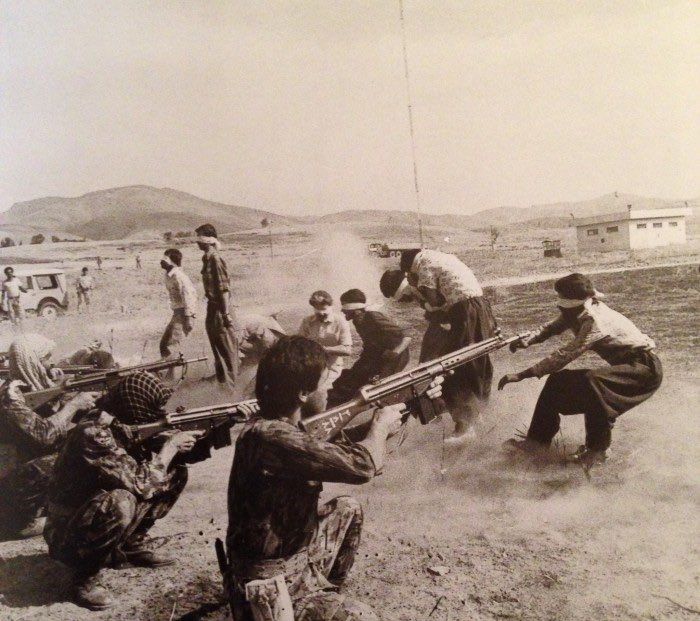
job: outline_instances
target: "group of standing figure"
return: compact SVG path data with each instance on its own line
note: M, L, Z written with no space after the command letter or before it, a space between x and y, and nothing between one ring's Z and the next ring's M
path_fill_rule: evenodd
M228 484L228 526L225 550L219 557L223 586L236 621L373 621L378 615L366 604L348 597L340 591L357 554L364 517L360 502L348 495L320 503L323 483L366 484L383 469L387 440L401 428L402 404L376 409L366 424L350 429L331 442L314 437L300 427L302 419L353 398L364 383L402 370L408 364L410 337L391 317L368 307L365 292L353 288L340 295L340 314L327 291L316 290L308 300L314 312L302 321L298 335L287 336L274 318L243 320L232 315L228 274L214 227L208 224L196 229L202 256L202 278L207 304L205 325L214 355L217 381L226 387L240 381L239 358L257 366L253 383L259 409L239 431ZM24 335L10 348L10 379L0 390L0 442L14 447L19 458L0 482L0 521L18 536L29 536L42 530L51 556L74 570L74 601L96 611L116 605L100 571L106 567L140 566L154 568L175 563L175 559L149 548L147 534L152 525L167 514L187 485L187 462L200 438L198 432L182 432L137 442L132 427L161 419L172 390L159 378L143 371L128 376L101 397L84 393L43 413L29 409L22 393L54 381L49 352L53 345ZM528 378L549 375L538 401L526 439L511 441L508 446L528 454L544 452L558 430L560 414L584 414L587 441L575 458L588 465L604 461L616 417L654 394L663 377L653 341L628 319L607 306L586 276L576 273L556 281L558 319L524 336L518 347L528 347L570 329L575 338L523 372L502 376L499 387ZM420 360L424 362L495 335L496 325L491 307L472 271L453 255L426 249L403 253L398 269L385 271L379 286L385 297L419 302L428 322L421 344ZM479 402L489 397L493 375L492 363L486 355L449 376L433 381L426 396L445 400L456 424L449 442L459 445L473 437ZM161 261L173 313L160 344L162 356L172 356L192 329L196 314L196 290L181 268L182 254L169 248ZM570 370L563 368L590 349L609 363L605 367ZM352 354L351 321L362 341L362 351L349 369L343 360Z

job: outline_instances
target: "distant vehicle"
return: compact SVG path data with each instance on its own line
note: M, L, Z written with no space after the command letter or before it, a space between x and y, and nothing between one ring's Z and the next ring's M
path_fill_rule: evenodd
M554 240L550 240L546 239L542 243L544 250L544 257L551 257L560 258L562 257L561 246L561 240L558 239Z
M379 243L375 242L369 244L368 249L369 253L377 256L381 258L394 257L400 258L403 252L411 250L420 250L421 246L418 244L409 244L391 245L384 243Z
M20 280L27 293L22 293L20 299L25 312L32 312L43 318L53 318L68 308L68 293L65 272L56 269L36 268L29 267L15 268L15 274ZM7 318L7 309L2 301L0 305L0 318Z

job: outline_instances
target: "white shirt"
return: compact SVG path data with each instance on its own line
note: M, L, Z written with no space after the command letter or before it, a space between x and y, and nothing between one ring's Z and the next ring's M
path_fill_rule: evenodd
M19 297L21 292L20 289L21 283L20 279L16 277L11 280L5 280L3 284L3 290L9 298L15 298Z
M195 287L185 272L180 267L173 267L165 276L165 283L169 296L172 310L184 310L185 316L195 316L197 307L197 296Z

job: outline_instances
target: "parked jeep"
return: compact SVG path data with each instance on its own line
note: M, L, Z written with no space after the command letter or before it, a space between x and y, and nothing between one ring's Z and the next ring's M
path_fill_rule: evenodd
M27 292L21 294L20 300L25 312L36 313L39 317L52 318L68 308L68 292L65 274L62 270L42 268L33 268L29 266L15 267L15 274L20 280ZM0 304L0 318L7 318L7 310L4 300Z

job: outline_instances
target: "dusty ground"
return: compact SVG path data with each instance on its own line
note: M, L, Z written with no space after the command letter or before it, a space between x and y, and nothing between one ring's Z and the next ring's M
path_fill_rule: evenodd
M533 379L495 393L482 419L480 440L460 450L443 448L442 435L450 431L449 421L411 429L405 444L395 448L383 475L363 487L328 486L326 494L351 493L361 499L366 511L365 538L347 591L374 605L384 621L435 619L689 619L697 615L682 608L700 609L698 577L699 428L697 422L700 277L696 266L606 274L596 277L598 288L608 293L610 304L628 314L657 340L666 371L665 383L655 397L621 419L615 431L611 462L587 481L579 469L556 462L537 465L512 461L500 451L500 444L528 422L540 383ZM108 572L108 579L120 602L115 611L89 614L66 600L67 571L47 558L42 540L0 543L0 619L141 619L151 621L204 618L219 621L228 618L220 600L213 540L226 532L225 493L232 448L191 469L191 482L171 514L154 527L153 537L181 560L176 567L152 571L133 569ZM376 278L386 262L366 259L359 244L336 238L312 238L299 234L282 244L273 264L251 240L227 252L239 298L243 307L280 310L280 322L292 331L307 310L306 297L316 286L326 286L335 294L350 286L364 286L376 299ZM133 250L109 246L110 262L96 276L99 288L90 315L71 312L51 324L31 319L26 326L56 337L62 354L95 337L102 338L124 362L156 358L158 337L168 318L156 259L162 249L141 249L145 270L133 270ZM545 320L553 310L550 282L495 288L490 294L501 325L507 335ZM232 398L195 381L212 369L194 368L173 399L172 404L217 403ZM494 358L497 375L526 366L545 350L543 346L514 356L500 351ZM415 355L423 323L417 309L393 304L386 309L412 332ZM569 417L558 440L560 452L573 450L583 438L580 417ZM201 324L185 346L188 356L208 353ZM511 261L533 262L538 272L548 271L531 249L523 248ZM185 266L192 275L198 270L198 252L188 247ZM63 260L76 270L85 251L66 251ZM7 323L0 325L0 350L10 336ZM437 566L447 568L447 574L435 577L428 570ZM499 277L496 268L486 274L476 270L482 278ZM517 270L509 265L502 276L516 275Z

